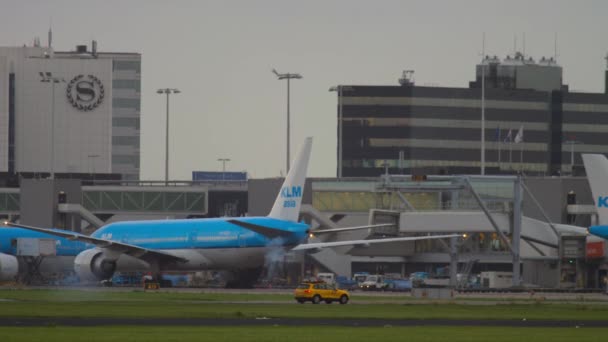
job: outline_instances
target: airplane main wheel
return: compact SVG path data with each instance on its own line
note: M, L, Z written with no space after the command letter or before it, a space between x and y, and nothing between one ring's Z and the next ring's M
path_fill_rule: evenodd
M312 299L312 303L315 304L319 304L321 300L321 297L319 295L315 295Z
M344 295L342 295L339 300L339 303L342 304L347 304L349 299L348 296Z

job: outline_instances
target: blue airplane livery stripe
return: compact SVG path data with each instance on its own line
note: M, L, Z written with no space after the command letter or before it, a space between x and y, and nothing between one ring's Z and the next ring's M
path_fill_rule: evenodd
M4 228L0 228L0 253L3 253L12 255L16 255L17 251L16 244L16 239L21 238L51 239L56 240L56 254L59 256L75 256L84 250L92 247L91 245L78 241L73 241L52 235L37 232L25 229L17 228Z
M591 226L589 229L589 233L601 237L605 239L608 239L608 226L604 225L600 226Z
M97 238L116 241L139 246L144 248L160 250L171 249L237 248L262 247L274 244L276 239L270 239L263 235L230 223L224 218L216 219L197 219L154 221L138 221L118 222L107 225L94 232L91 236ZM306 240L308 225L300 223L281 220L265 217L243 217L236 220L261 226L277 229L293 233L279 241L281 245L296 245Z

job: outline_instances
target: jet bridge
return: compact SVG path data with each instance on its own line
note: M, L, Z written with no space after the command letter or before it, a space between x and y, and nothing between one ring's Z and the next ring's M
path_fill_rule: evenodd
M349 215L367 205L369 213L368 224L381 223L392 220L397 223L394 231L359 232L339 235L338 239L358 239L379 236L433 234L446 233L468 233L467 238L460 241L410 242L351 248L345 252L353 256L352 260L362 261L367 255L371 262L384 258L404 258L409 262L451 263L454 279L458 263L467 265L474 260L487 263L513 264L513 286L519 286L521 279L520 273L522 260L534 260L555 263L560 263L560 247L563 234L579 235L585 231L580 227L557 224L551 222L521 176L437 176L417 177L398 175L384 175L379 179L367 182L355 181L348 193L349 181L313 183L313 202L331 216ZM522 213L524 192L532 205L546 217L544 221L526 217ZM346 226L341 222L334 222L339 226Z
M208 213L208 198L209 186L188 182L181 185L164 186L152 185L127 186L109 185L81 186L79 180L63 179L23 179L20 189L5 188L0 190L0 215L4 215L13 220L19 215L20 223L43 227L57 227L77 231L81 230L81 220L87 221L92 227L98 227L104 224L104 220L115 215L151 217L155 216L171 217L203 216Z

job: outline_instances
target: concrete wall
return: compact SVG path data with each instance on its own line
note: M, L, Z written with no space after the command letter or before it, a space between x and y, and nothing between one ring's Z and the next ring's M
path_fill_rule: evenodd
M544 211L554 223L566 223L566 205L567 193L572 190L576 193L577 204L593 204L593 201L589 185L586 177L582 177L540 178L534 177L525 179L526 185L541 205ZM527 192L524 196L524 206L523 215L545 221L541 212L533 202ZM578 217L574 225L587 226L590 224L588 218Z
M80 219L73 219L73 215L62 214L57 213L58 195L60 191L65 191L67 199L66 203L74 203L81 204L82 196L81 185L79 180L47 179L22 179L21 184L20 206L21 208L20 215L22 224L49 228L54 227L80 231ZM63 221L64 225L59 221Z
M560 281L559 266L557 261L545 261L541 260L535 261L527 260L523 262L522 279L524 285L529 284L533 284L542 287L558 287Z

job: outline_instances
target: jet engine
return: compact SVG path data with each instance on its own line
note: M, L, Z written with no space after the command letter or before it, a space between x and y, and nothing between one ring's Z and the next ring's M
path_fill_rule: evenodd
M81 281L96 281L105 280L111 278L115 271L117 263L115 259L108 258L100 249L95 248L93 249L86 250L77 255L74 261L74 269Z
M10 281L15 280L16 276L17 276L19 267L17 258L14 256L2 253L0 253L0 281Z

